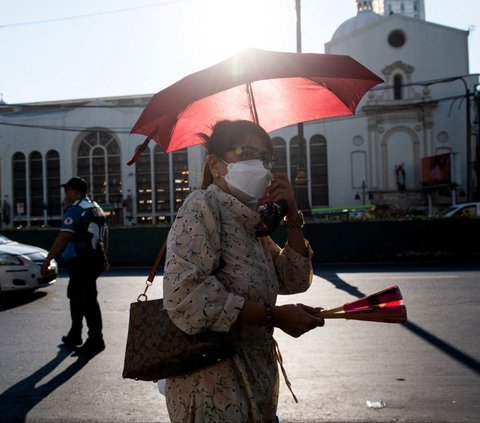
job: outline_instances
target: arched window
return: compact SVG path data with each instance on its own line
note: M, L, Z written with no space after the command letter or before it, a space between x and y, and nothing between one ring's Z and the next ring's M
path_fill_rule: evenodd
M329 202L328 179L327 143L325 137L318 135L312 137L310 144L310 164L311 186L312 207L328 206Z
M42 156L37 150L29 154L29 168L30 182L29 186L30 192L30 216L33 218L43 218L44 210L43 181L43 175Z
M60 183L60 162L59 153L54 150L49 150L46 155L46 168L47 204L47 217L50 224L52 224L51 220L60 217L62 211Z
M188 174L188 154L186 150L180 150L172 153L173 171L174 193L174 208L176 212L178 210L189 193Z
M272 140L274 151L273 153L275 161L274 167L272 170L275 172L282 172L287 173L287 158L286 141L280 137L272 138Z
M155 211L165 218L165 216L169 217L170 205L170 194L169 161L168 155L161 150L160 146L156 145L154 149L154 162L155 184L155 191L154 195L155 207Z
M403 97L403 79L401 75L400 74L396 74L393 79L394 87L394 99L397 100L401 100Z
M147 147L136 162L136 187L137 213L139 217L139 223L146 219L151 220L152 210L152 193L151 176L152 172L151 165L151 152L149 147ZM140 146L136 149L140 148Z
M367 177L367 155L365 151L355 151L351 153L351 162L352 184L352 188L357 190L361 189L363 184L368 182Z
M163 152L157 144L154 150L154 173L155 177L154 184L154 196L156 223L160 223L171 222L176 211L179 209L189 192L188 175L188 154L187 150L182 150L167 154Z
M13 197L13 213L15 216L15 220L23 220L27 210L27 200L26 167L26 162L25 155L22 153L18 152L13 155L12 162Z
M299 157L298 136L296 136L291 140L290 145L290 179L293 184L294 184L297 176L298 164Z
M86 134L80 142L78 149L77 164L77 174L86 179L89 183L90 191L96 201L103 205L109 204L114 208L120 208L122 197L121 164L120 151L118 143L116 139L112 134L102 131L97 131Z

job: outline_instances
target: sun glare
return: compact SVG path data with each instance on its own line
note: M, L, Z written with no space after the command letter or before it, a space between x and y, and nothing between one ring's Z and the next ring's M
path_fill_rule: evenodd
M282 28L285 24L284 13L279 13L281 8L291 11L291 17L290 27L295 25L294 2L288 2L290 7L286 8L287 3L276 0L204 0L195 4L195 19L202 23L201 32L194 35L201 38L203 42L208 44L215 53L234 54L246 48L251 47L272 50L284 50L291 49L294 44L294 33L286 37ZM282 47L288 40L291 44ZM196 42L200 41L196 37Z

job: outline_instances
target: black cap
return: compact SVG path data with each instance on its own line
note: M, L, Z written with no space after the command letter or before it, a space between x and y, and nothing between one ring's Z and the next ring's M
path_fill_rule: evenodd
M74 177L69 180L69 181L59 186L64 188L69 187L73 189L82 193L87 193L88 189L88 185L85 179L78 177Z

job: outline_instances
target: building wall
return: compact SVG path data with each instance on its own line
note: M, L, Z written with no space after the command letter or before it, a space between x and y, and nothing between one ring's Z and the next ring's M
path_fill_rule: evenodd
M385 80L385 85L373 89L362 101L357 110L357 118L350 123L329 123L324 130L333 136L328 136L330 152L335 149L334 156L346 158L357 150L364 152L367 157L367 184L369 189L376 192L376 202L383 202L382 198L396 199L394 193L398 191L396 167L403 164L406 175L405 182L407 191L417 191L417 195L411 196L405 207L426 205L426 195L422 191L421 158L443 152L457 152L463 160L462 183L466 181L466 115L464 82L473 91L474 84L478 82L478 75L443 83L436 83L428 86L408 85L426 81L441 80L468 74L467 32L454 29L399 15L391 15L333 40L325 45L326 53L350 55ZM329 180L346 186L345 166L337 166L339 159L330 168ZM331 205L335 206L348 203L351 192L332 187ZM395 30L401 30L405 35L405 43L399 47L394 47L388 43L388 36ZM401 99L395 99L393 89L394 79L399 74L403 82ZM360 146L356 146L351 142L358 135L365 142ZM437 202L450 202L452 198L438 198ZM397 204L402 196L397 193Z
M468 36L467 32L399 15L375 18L358 28L350 19L347 25L354 30L333 39L325 45L326 53L350 55L385 80L386 85L374 89L362 99L355 116L303 124L307 155L308 200L311 207L340 207L362 203L354 198L365 186L368 193L374 193L374 203L395 203L403 208L426 205L427 199L422 187L420 161L422 157L448 152L457 153L462 167L459 189L465 189L466 173L466 102L462 96L478 82L478 75L464 77L468 72ZM13 199L13 176L12 159L16 152L22 152L28 160L32 152L39 152L46 168L46 154L53 149L60 155L59 180L64 181L77 174L78 145L87 133L101 131L109 134L118 142L121 168L120 172L122 199L131 199L133 205L128 211L124 205L115 205L121 213L118 223L129 224L136 222L158 223L162 214L171 218L176 206L172 206L168 212L155 210L159 194L155 179L158 172L154 161L158 158L153 141L142 157L150 159L142 177L148 179L145 189L140 193L139 165L127 166L127 162L145 138L128 133L148 101L148 96L125 97L39 104L28 107L0 106L0 175L2 204ZM272 132L284 155L285 169L293 181L297 172L295 140L298 134L296 126ZM188 191L200 186L205 150L201 147L188 148L188 158L185 166L188 171ZM323 184L314 182L312 152L318 139L326 140L327 174ZM164 165L168 167L168 190L173 204L175 191L173 160L170 156ZM392 48L387 39L394 30L401 30L406 36L405 44ZM399 191L397 167L401 165L405 171L405 186L407 193ZM49 217L46 210L39 222L31 221L27 211L20 221L26 225L46 223ZM395 77L402 77L401 99L395 99L393 87ZM152 200L152 212L147 208L141 211L140 196ZM441 205L451 202L452 198L435 195L434 203ZM427 86L414 85L420 81L444 80ZM44 192L49 182L44 180ZM16 205L11 204L14 215ZM58 195L64 195L58 187Z

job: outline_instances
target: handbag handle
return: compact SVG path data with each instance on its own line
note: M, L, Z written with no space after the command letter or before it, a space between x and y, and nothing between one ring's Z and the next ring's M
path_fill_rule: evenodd
M146 283L146 286L144 292L137 297L137 301L147 301L147 295L146 295L148 288L152 285L160 264L165 252L167 241L167 239L165 239L153 264L150 272L145 283Z

